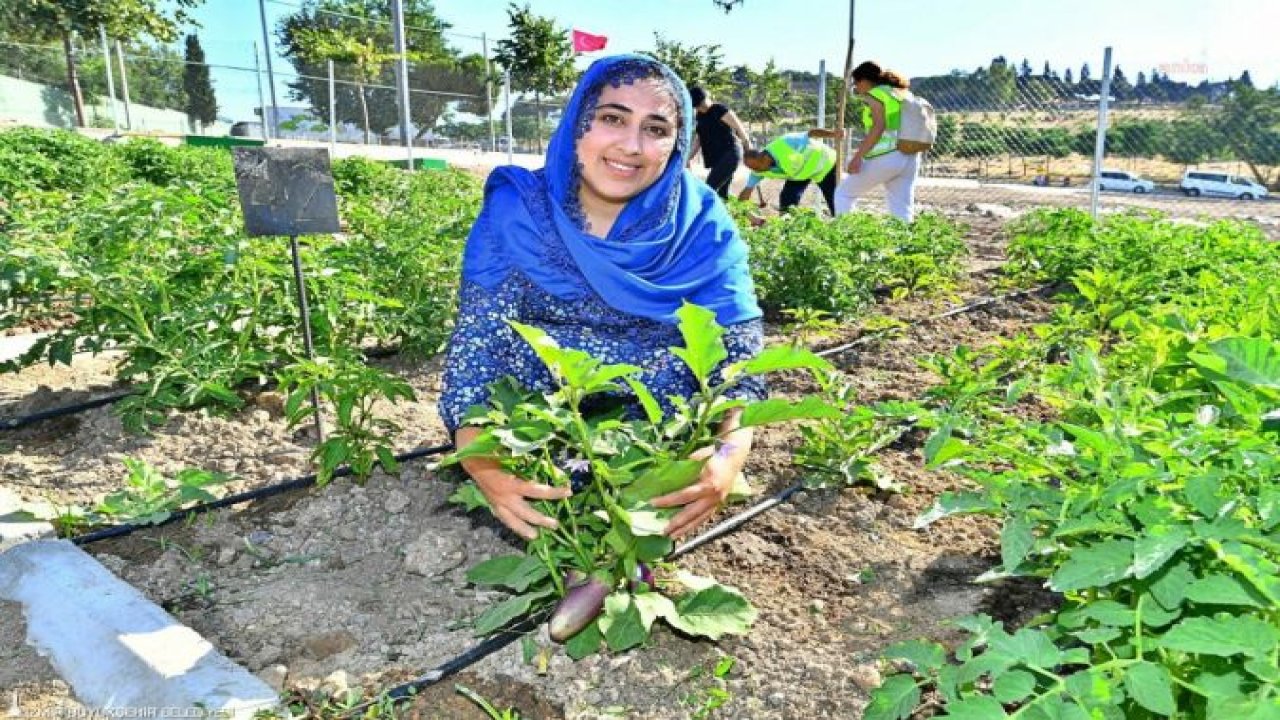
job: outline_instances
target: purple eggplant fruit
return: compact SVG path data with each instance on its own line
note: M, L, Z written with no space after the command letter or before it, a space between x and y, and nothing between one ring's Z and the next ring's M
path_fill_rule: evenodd
M630 588L634 591L643 583L651 590L656 588L655 578L651 568L643 562L639 562L636 567L635 577L630 584Z
M556 642L563 643L584 629L599 616L603 608L604 602L610 590L609 584L594 576L579 584L571 587L556 608L549 621L549 630L551 639Z

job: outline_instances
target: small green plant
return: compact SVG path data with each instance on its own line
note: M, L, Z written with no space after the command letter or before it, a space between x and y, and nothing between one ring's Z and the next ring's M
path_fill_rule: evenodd
M500 710L478 693L471 689L460 684L455 684L455 690L474 703L482 709L491 720L522 720L522 716L513 708L508 708L504 710Z
M726 687L728 677L737 664L736 658L727 655L720 658L709 673L701 664L691 669L687 679L692 683L696 683L705 678L705 682L701 684L683 698L683 703L691 708L691 719L696 720L707 720L732 699L732 695Z
M313 450L313 457L319 464L318 479L321 484L328 482L336 469L347 463L357 478L367 478L377 463L388 473L398 472L393 443L400 430L399 424L374 413L378 401L392 402L415 399L412 388L404 381L367 365L349 353L296 363L280 373L280 381L288 396L285 405L285 413L291 428L311 420L315 412L310 402L313 391L333 408L334 426L323 442Z
M785 333L792 336L792 343L801 346L809 346L816 340L823 339L830 336L839 330L841 326L827 311L813 308L789 308L781 311L790 321L784 328Z

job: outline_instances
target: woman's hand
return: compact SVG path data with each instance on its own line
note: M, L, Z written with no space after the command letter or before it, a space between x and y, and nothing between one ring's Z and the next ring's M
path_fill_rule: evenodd
M684 506L682 510L669 521L665 531L666 535L674 539L686 534L709 520L730 492L743 463L735 459L732 445L723 445L721 452L712 447L704 447L690 455L691 460L707 460L697 481L681 490L651 500L652 506L660 508ZM731 452L725 452L723 448L729 448Z
M488 502L496 518L515 533L528 540L537 539L537 527L557 528L558 524L555 520L535 510L529 500L557 500L570 497L572 493L570 488L531 483L503 470L496 460L485 458L468 458L460 464L472 478ZM471 443L480 432L478 428L471 427L458 429L454 444L460 449Z
M850 174L858 174L862 168L863 158L859 155L854 155L850 160L847 166L847 172Z

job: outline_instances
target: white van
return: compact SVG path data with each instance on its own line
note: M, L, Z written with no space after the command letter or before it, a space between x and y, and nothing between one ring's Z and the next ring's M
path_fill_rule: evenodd
M1154 190L1154 182L1129 172L1113 170L1103 170L1100 174L1098 182L1099 190L1106 191L1110 190L1117 191L1131 192L1139 194L1149 193Z
M1225 173L1206 171L1186 171L1179 187L1186 195L1194 197L1202 195L1208 196L1227 197L1248 200L1267 197L1269 192L1265 187L1249 179Z

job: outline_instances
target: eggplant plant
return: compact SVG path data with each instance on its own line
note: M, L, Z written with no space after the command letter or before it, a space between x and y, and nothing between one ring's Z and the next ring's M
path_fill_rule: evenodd
M677 570L664 560L674 547L663 528L677 509L657 509L649 501L697 481L708 459L694 459L695 451L713 447L720 453L731 449L717 433L728 412L741 408L740 426L749 427L791 420L832 417L839 411L815 397L748 402L731 396L745 378L783 370L828 373L831 365L807 350L790 346L770 347L753 358L727 365L723 331L710 310L686 303L677 313L684 346L670 349L688 366L700 389L690 398L669 397L669 413L638 378L642 367L604 363L585 352L562 347L538 328L511 322L551 372L558 386L548 394L528 390L509 378L494 384L488 406L472 407L463 422L483 429L473 442L443 461L453 466L468 458L493 458L506 471L531 482L575 488L573 496L563 500L538 502L536 508L559 521L557 529L542 529L523 554L494 557L472 568L466 577L474 584L506 588L517 593L481 613L474 626L479 636L501 630L519 617L560 603L551 620L552 637L566 643L566 652L576 660L606 647L616 653L644 643L658 618L685 634L713 638L747 632L757 612L739 590ZM630 389L641 411L635 418L621 408L598 414L588 412L589 401L618 395ZM471 508L486 505L477 488L469 481L454 497Z

